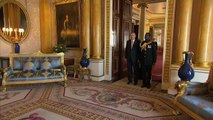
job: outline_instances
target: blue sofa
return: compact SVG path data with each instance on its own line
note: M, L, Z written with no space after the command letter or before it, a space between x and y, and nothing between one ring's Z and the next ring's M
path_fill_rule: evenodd
M176 99L175 104L180 108L187 113L192 117L197 120L213 120L213 65L212 65L209 73L209 77L206 83L188 82L183 82L185 81L179 82L178 87L179 89L178 94L176 97Z
M10 65L9 67L4 69L4 73L2 82L3 90L4 91L6 91L6 86L11 85L28 84L43 83L58 82L63 81L66 88L67 84L67 75L66 68L64 64L64 53L58 53L44 54L40 52L36 52L38 53L28 54L10 54L9 57L10 61Z

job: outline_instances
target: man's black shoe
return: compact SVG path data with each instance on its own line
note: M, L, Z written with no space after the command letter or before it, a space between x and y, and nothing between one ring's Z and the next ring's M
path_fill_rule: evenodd
M150 89L152 87L149 85L147 85L147 88Z
M146 85L141 85L141 88L146 87Z
M131 82L130 81L126 84L130 84Z
M137 85L137 83L134 83L134 85Z

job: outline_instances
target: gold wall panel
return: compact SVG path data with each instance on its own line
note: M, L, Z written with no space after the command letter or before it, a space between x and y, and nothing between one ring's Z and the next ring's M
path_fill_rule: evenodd
M177 0L167 0L167 2L168 6L167 4L168 9L167 7L168 13L167 11L166 25L165 29L166 29L165 43L164 48L165 46L164 51L164 56L163 61L164 61L163 65L164 65L163 73L163 77L162 82L169 82L170 76L170 69L172 54L172 45L173 35L174 21L175 5L175 1Z
M105 53L106 54L105 59L106 62L105 65L106 66L105 69L106 72L104 73L107 75L109 75L110 67L110 1L112 0L106 0L105 5L106 8L105 9L106 18L105 19L105 28L106 26L105 34L106 38L105 36L106 41L105 44L106 48Z

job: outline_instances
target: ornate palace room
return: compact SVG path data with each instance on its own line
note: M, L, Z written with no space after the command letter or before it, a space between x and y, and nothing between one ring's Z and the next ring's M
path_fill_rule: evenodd
M0 120L213 120L213 0L0 0Z

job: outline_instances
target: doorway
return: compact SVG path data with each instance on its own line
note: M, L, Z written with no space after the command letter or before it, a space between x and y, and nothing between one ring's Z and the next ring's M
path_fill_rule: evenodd
M112 50L112 77L113 81L118 80L124 77L127 77L127 65L124 55L125 57L125 48L126 42L129 38L129 33L130 35L131 31L135 31L138 37L138 35L140 27L139 23L140 17L140 8L138 8L138 3L139 5L141 1L137 0L113 0L113 40L114 38L113 45L114 43ZM162 82L161 81L162 77L163 59L164 39L166 8L166 0L161 0L153 2L153 0L147 0L146 21L145 27L144 29L144 33L149 32L151 27L153 28L153 36L155 40L158 44L158 59L156 64L153 68L153 74L152 76L154 81ZM142 40L144 38L138 38Z
M166 9L166 0L164 1L157 1L157 0L154 2L150 0L148 0L146 1L145 14L145 25L143 29L144 29L144 35L146 32L150 32L152 35L155 42L157 42L158 46L157 53L157 60L155 65L153 66L152 71L152 81L154 82L158 82L158 83L162 82L163 70L162 72L163 66L163 56L164 44L165 40L164 39L165 27ZM140 12L142 8L141 8L142 6L140 2L135 0L135 2L133 2L133 9L132 7L133 14L132 19L134 32L139 36L140 24L139 25L137 24L141 22L137 22L140 21ZM145 39L143 38L138 38L142 41ZM140 79L142 79L141 77L140 75Z

